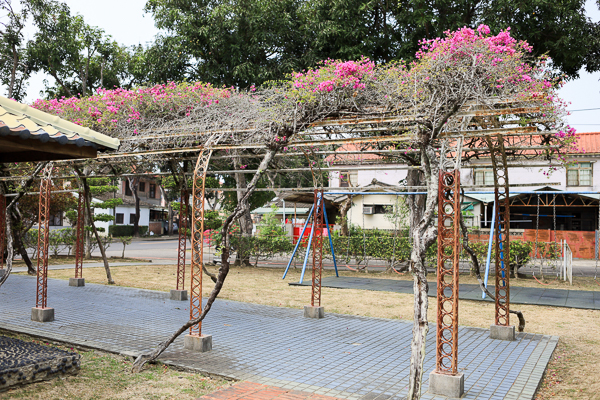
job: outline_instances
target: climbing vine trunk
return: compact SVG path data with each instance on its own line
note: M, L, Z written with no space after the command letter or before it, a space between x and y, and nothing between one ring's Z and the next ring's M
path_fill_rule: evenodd
M86 213L90 221L93 221L93 216L91 205L91 200L92 198L90 188L86 178L85 177L78 168L74 167L74 169L79 177L82 185L83 185L83 193L86 199L85 203ZM93 222L90 224L93 233L95 237L100 251L102 256L108 284L116 284L112 278L112 277L108 261L103 243L97 230Z
M239 220L242 239L240 243L240 247L238 250L238 260L241 266L250 266L250 254L248 246L246 245L252 235L253 225L250 213L249 200L249 196L245 196L245 191L236 191L238 203L242 202L246 203L241 205L241 208L248 211L240 216ZM247 189L247 181L244 173L235 173L236 187L239 189ZM241 157L236 157L234 162L237 166L241 165Z
M425 355L426 339L429 329L427 317L428 307L428 290L427 271L425 263L425 255L427 250L436 240L437 232L434 222L434 213L437 205L438 183L436 178L438 170L432 161L437 158L432 148L424 146L421 152L421 170L410 171L408 180L412 186L422 186L425 182L427 189L427 196L409 196L408 203L410 214L411 232L413 243L411 254L410 268L413 275L414 305L413 334L411 345L411 359L408 400L420 400L422 387L423 367Z
M13 239L13 232L12 219L10 216L15 213L15 209L20 199L29 189L35 178L39 173L47 164L47 162L39 162L33 172L20 186L17 190L17 194L9 203L5 210L5 215L0 217L5 218L6 222L5 228L7 253L8 253L6 260L6 272L0 279L0 287L4 284L10 275L12 268L14 254ZM1 194L4 195L6 192L6 185L3 183L0 187Z
M139 177L128 177L128 183L134 200L135 208L135 217L133 225L133 236L138 237L140 236L139 228L140 210L140 200L138 190L140 179Z
M140 354L133 364L132 372L140 372L144 365L148 362L156 360L170 345L174 340L191 327L202 321L210 310L221 290L230 268L229 260L230 250L230 244L229 231L233 223L246 213L249 213L249 198L254 191L259 180L278 151L280 147L277 147L268 151L265 155L252 179L233 212L226 218L221 229L222 238L221 243L222 252L221 257L222 262L218 272L216 282L199 317L190 320L184 324L166 340L159 344L156 349L149 353ZM281 143L282 146L287 143Z

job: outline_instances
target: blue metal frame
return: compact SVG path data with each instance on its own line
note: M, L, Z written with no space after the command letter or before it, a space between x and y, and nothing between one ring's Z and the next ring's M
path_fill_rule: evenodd
M493 233L495 228L496 208L496 202L493 203L492 216L491 225L489 238L487 256L486 261L486 265L484 281L484 286L487 288L490 266L491 254L493 242L493 237L494 237ZM484 291L482 294L482 299L486 299L486 294Z
M313 203L310 210L303 228L293 252L289 262L284 272L282 279L285 279L286 276L299 246L300 246L301 240L303 236L311 217L314 210L314 205ZM293 235L293 230L292 232L292 237Z

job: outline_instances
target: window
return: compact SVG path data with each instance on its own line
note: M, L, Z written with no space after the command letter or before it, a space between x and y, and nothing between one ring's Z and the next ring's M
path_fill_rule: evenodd
M494 181L493 170L488 168L474 169L474 184L481 186L494 186Z
M130 215L129 224L132 225L135 223L136 215L137 214L133 213L131 214Z
M145 182L139 182L139 191L141 192L145 192Z
M357 171L340 171L340 176L339 174L340 182L340 187L353 187L357 186Z
M149 198L156 198L156 185L154 184L150 184L149 187Z
M116 216L115 220L116 224L124 224L124 214L122 213L117 213Z
M581 162L571 167L567 167L567 186L592 186L592 162Z
M128 196L132 196L132 192L128 181L126 181L124 182L125 186L125 195Z

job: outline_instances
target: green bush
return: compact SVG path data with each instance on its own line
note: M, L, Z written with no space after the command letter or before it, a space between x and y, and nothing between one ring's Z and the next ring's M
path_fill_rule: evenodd
M383 260L389 263L407 261L410 257L411 247L410 240L406 232L401 231L396 236L393 231L388 231L376 229L364 229L355 225L349 225L349 236L341 236L340 231L336 231L332 232L332 240L337 259L349 259L354 258L358 263L363 262L369 259L376 259ZM323 255L330 258L331 254L329 239L324 236L324 246ZM304 237L302 241L308 241Z
M133 236L133 225L109 225L109 235L115 237L129 236ZM140 235L145 235L148 231L148 226L139 226Z

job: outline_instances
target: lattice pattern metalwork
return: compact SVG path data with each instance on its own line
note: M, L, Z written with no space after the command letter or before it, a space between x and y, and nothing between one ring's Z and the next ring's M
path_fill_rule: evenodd
M510 296L509 276L510 274L509 263L510 235L509 231L510 219L510 210L509 191L508 172L506 155L502 136L498 135L497 137L486 137L490 151L494 174L496 211L496 229L494 230L495 242L496 280L495 278L495 325L509 326Z
M195 319L201 316L202 310L202 280L204 215L205 187L205 181L207 169L213 150L205 150L199 156L195 167L193 180L192 207L193 218L192 225L192 248L191 271L190 310L190 319ZM196 325L190 327L190 335L201 335L201 322Z
M82 191L80 191L78 197L77 219L76 232L75 255L75 278L82 278L82 268L84 255L84 251L85 209L85 193Z
M37 268L37 280L36 303L36 308L47 308L47 280L48 260L49 238L49 216L50 206L51 184L50 177L53 165L49 164L44 168L43 177L40 184L39 205L38 234L37 255L38 259Z
M178 232L179 236L178 249L177 284L176 290L184 290L185 286L185 274L186 254L188 217L189 195L187 188L183 187L181 191L181 198L179 216L179 223Z
M440 373L457 374L458 336L458 312L460 233L460 173L458 169L450 172L439 171L438 227L438 247L437 302L437 328L436 351L436 371Z
M4 260L4 254L6 243L6 197L0 194L0 270L4 267L5 258Z
M323 191L315 188L314 193L314 198L315 210L313 219L314 229L314 233L312 246L313 252L312 285L311 302L311 306L319 307L321 304L321 288L322 266L323 240L323 234L324 204Z

